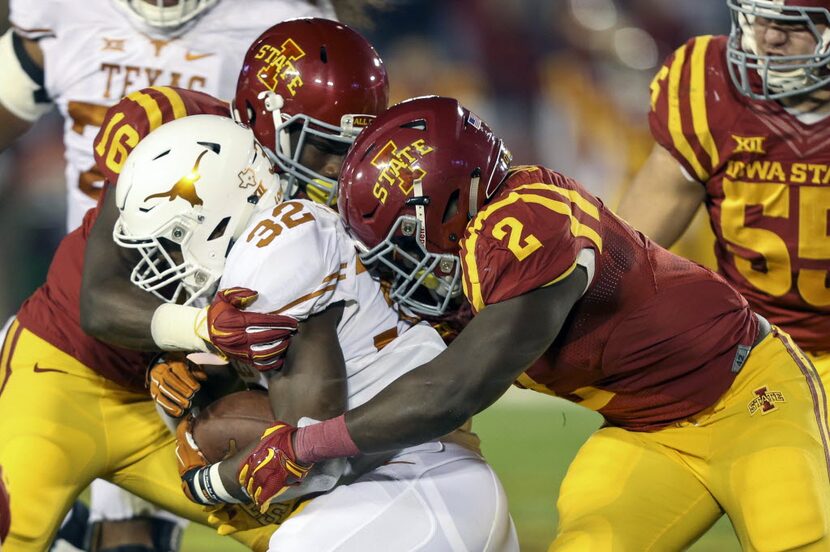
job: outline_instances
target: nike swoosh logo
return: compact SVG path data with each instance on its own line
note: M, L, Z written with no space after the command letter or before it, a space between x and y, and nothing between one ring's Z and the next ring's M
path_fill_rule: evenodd
M197 54L187 51L184 56L186 61L193 61L216 55L214 54L216 53Z
M42 368L38 366L38 363L35 363L33 370L33 371L37 373L55 372L67 374L69 373L64 370L63 370L55 368Z

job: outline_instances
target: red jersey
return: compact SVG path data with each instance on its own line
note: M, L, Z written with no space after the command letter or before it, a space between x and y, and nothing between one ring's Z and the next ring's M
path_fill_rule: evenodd
M143 88L126 96L117 104L109 109L97 135L93 143L94 156L97 167L109 182L116 182L127 156L142 138L162 124L188 115L207 114L230 116L230 108L229 104L202 92L167 86Z
M80 297L83 263L88 237L101 205L87 212L80 227L69 234L61 241L50 266L45 283L25 301L17 314L18 321L29 330L59 349L75 358L100 375L126 388L137 391L144 390L144 374L151 355L110 345L86 335L80 326ZM203 93L170 87L153 87L129 94L109 110L94 143L96 162L109 181L115 182L127 155L144 136L165 122L188 115L207 113L229 116L228 104Z
M753 101L740 94L731 83L726 60L726 36L693 38L670 56L652 83L650 123L654 138L676 158L688 174L706 186L706 204L716 239L715 252L720 273L746 297L754 309L791 334L799 345L810 351L830 351L830 227L827 222L830 203L830 127L825 121L810 125L802 122L776 101Z
M600 412L609 423L632 430L651 430L682 420L712 405L729 388L743 361L738 356L738 345L752 347L757 331L757 321L744 298L719 276L698 265L666 251L629 227L575 181L542 167L520 167L512 170L499 193L469 224L461 248L465 292L475 311L558 281L570 274L588 251L593 251L595 272L586 292L575 304L554 343L539 360L519 378L518 385L548 394L559 396Z

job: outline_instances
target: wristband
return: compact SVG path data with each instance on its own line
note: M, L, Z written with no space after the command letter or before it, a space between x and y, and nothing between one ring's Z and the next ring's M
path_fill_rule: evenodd
M191 494L198 503L205 505L213 505L221 503L227 503L232 504L242 502L229 494L222 482L219 472L219 463L195 469L186 473L183 479L187 485Z
M206 309L166 303L161 305L155 310L151 322L151 334L154 341L162 350L211 352L207 345L208 337Z
M360 451L350 435L345 422L345 415L341 415L335 418L297 429L294 436L293 446L296 459L304 463L315 463L320 461L334 458L356 456Z
M20 36L10 28L0 39L0 63L3 67L5 73L0 81L0 104L19 119L31 123L50 110L53 104L46 93L43 86L43 72L29 56L24 47Z
M241 503L241 501L230 494L225 487L219 473L220 462L209 466L209 480L215 494L221 502L230 504Z

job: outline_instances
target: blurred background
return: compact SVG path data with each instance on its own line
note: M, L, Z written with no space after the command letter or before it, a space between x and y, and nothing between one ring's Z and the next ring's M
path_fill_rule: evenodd
M728 13L723 0L685 2L662 0L400 0L390 9L371 13L368 23L341 11L342 18L365 33L388 65L393 102L417 95L439 94L457 97L484 119L504 138L517 164L540 163L576 178L613 208L652 146L646 119L651 78L665 57L692 35L728 33ZM476 428L484 439L484 450L504 481L524 551L545 550L556 530L555 500L566 467L582 442L600 424L599 416L553 399L512 391L478 419ZM54 112L40 121L17 145L0 154L0 315L4 321L42 281L54 250L65 231L65 199L61 118ZM711 262L711 233L700 218L679 247L681 253L706 264ZM722 521L692 549L699 551L739 550L727 521ZM186 550L227 550L230 545L210 540L208 529L188 531ZM7 27L8 1L3 0L0 12L2 31Z

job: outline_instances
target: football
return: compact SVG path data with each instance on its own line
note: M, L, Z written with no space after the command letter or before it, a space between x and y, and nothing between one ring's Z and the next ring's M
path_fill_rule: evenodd
M214 401L201 411L194 421L192 432L193 438L209 463L214 463L220 461L240 448L260 438L263 432L275 422L267 392L263 391L249 390L229 394Z

